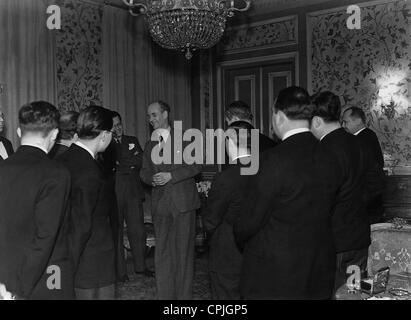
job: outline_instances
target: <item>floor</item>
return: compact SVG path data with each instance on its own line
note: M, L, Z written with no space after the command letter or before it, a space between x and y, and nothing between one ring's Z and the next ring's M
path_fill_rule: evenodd
M155 279L136 274L132 272L132 265L129 260L128 267L130 281L119 285L117 289L117 295L119 300L156 300L157 298L156 294ZM207 252L198 252L196 256L195 265L195 273L193 293L193 300L210 300L210 294L208 272L207 266L208 262L208 257ZM151 270L153 267L153 255L150 253L147 264Z

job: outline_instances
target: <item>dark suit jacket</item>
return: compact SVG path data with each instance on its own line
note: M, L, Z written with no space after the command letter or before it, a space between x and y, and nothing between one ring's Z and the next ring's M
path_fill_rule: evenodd
M265 135L260 133L259 138L259 149L260 153L264 152L269 149L270 149L278 145L279 143L276 142Z
M170 172L172 176L172 180L164 186L152 187L152 211L154 216L157 212L157 208L161 206L167 208L173 203L177 210L182 213L198 209L201 205L194 177L201 172L201 165L194 164L188 165L183 161L181 165L174 161L174 153L182 156L184 150L174 145L174 130L171 130L170 136L165 144L164 148L171 150L171 163L167 164L155 164L152 159L152 149L159 144L155 141L147 141L143 156L143 165L140 174L142 181L148 185L152 186L152 178L156 173L165 172ZM184 142L183 147L187 144Z
M87 151L73 143L69 149L57 159L69 169L72 179L72 184L70 200L71 242L72 255L76 272L75 277L75 287L84 289L101 287L113 284L115 280L114 248L113 237L110 222L110 213L113 209L115 198L113 187L108 181L98 164Z
M371 129L366 128L356 136L360 142L363 152L365 156L366 168L366 195L367 199L372 199L376 195L382 194L384 190L384 174L383 170L384 166L384 161L382 151L378 139L376 135Z
M364 184L365 175L364 156L358 140L356 137L348 133L342 128L340 128L326 135L320 143L320 146L324 148L334 156L340 175L338 183L339 187L336 204L333 213L333 230L336 247L337 252L342 252L367 248L370 243L370 228L363 198L365 183Z
M48 154L51 159L55 159L69 149L70 148L66 146L58 143L56 143Z
M261 133L259 133L259 153L260 155L266 151L278 145L280 143L278 142L273 140L267 136ZM225 159L225 163L226 164L222 165L222 170L226 170L229 166L229 158L227 153L226 152Z
M69 258L67 235L67 224L63 223L70 190L70 174L62 165L50 160L45 152L35 147L27 146L21 146L13 156L0 163L0 283L4 283L8 290L24 298L35 299L39 297L50 298L57 292L46 290L46 280L50 275L46 274L47 266L55 264L59 266ZM61 268L62 277L70 276L65 268ZM66 283L62 283L62 291L67 290ZM72 290L67 297L72 296Z
M241 286L243 297L253 299L326 299L332 296L335 268L335 251L331 223L332 208L337 190L336 180L336 168L331 159L320 152L317 141L311 133L307 132L291 136L276 147L266 152L261 162L259 173L250 179L249 195L245 198L241 217L235 225L235 235L239 243L245 245Z
M3 137L0 137L0 142L2 142L9 157L10 156L14 153L14 152L12 144L9 140ZM4 160L0 155L0 161Z
M240 175L241 164L231 165L224 171L218 174L213 182L207 201L207 204L202 213L205 228L210 238L209 267L210 271L218 272L226 274L240 274L242 259L242 255L236 245L234 237L233 226L239 216L241 209L241 203L247 191L247 182L249 177Z
M112 143L114 146L114 156L116 164L115 168L117 179L124 175L131 175L135 177L135 182L136 192L142 200L144 197L144 192L141 181L140 176L140 171L142 166L143 158L143 151L137 138L132 136L123 135L120 143L116 143L113 139Z

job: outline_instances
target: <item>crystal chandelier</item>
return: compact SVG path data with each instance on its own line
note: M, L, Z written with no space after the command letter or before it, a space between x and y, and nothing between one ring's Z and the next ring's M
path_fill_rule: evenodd
M192 51L199 49L207 49L213 47L221 38L224 32L227 18L233 17L235 11L246 11L250 8L251 0L175 0L145 0L145 3L139 3L138 0L123 0L126 5L130 8L130 12L134 17L141 14L145 15L148 22L150 33L156 43L165 48L184 51L187 59L192 59ZM238 2L242 2L243 7L238 8L234 5Z

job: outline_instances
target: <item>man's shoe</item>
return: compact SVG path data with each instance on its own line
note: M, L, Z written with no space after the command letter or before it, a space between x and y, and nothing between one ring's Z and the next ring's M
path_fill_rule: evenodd
M148 277L154 277L155 275L155 273L154 272L147 269L143 270L145 271L135 272L135 273L139 275L142 275Z

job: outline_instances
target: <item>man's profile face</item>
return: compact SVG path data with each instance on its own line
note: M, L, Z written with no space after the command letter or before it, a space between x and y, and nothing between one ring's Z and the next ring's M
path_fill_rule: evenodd
M123 134L123 130L122 123L119 117L118 116L113 118L113 130L116 137L120 138Z
M155 104L151 104L148 108L147 116L150 124L153 128L154 130L161 129L159 128L167 129L168 125L168 114L166 111L162 111L161 106L157 103L153 103Z
M3 112L0 111L0 134L4 129L4 123L5 121Z
M361 126L361 119L356 119L352 117L351 116L351 110L346 110L343 115L341 124L344 129L348 132L352 134L356 133L359 129Z

